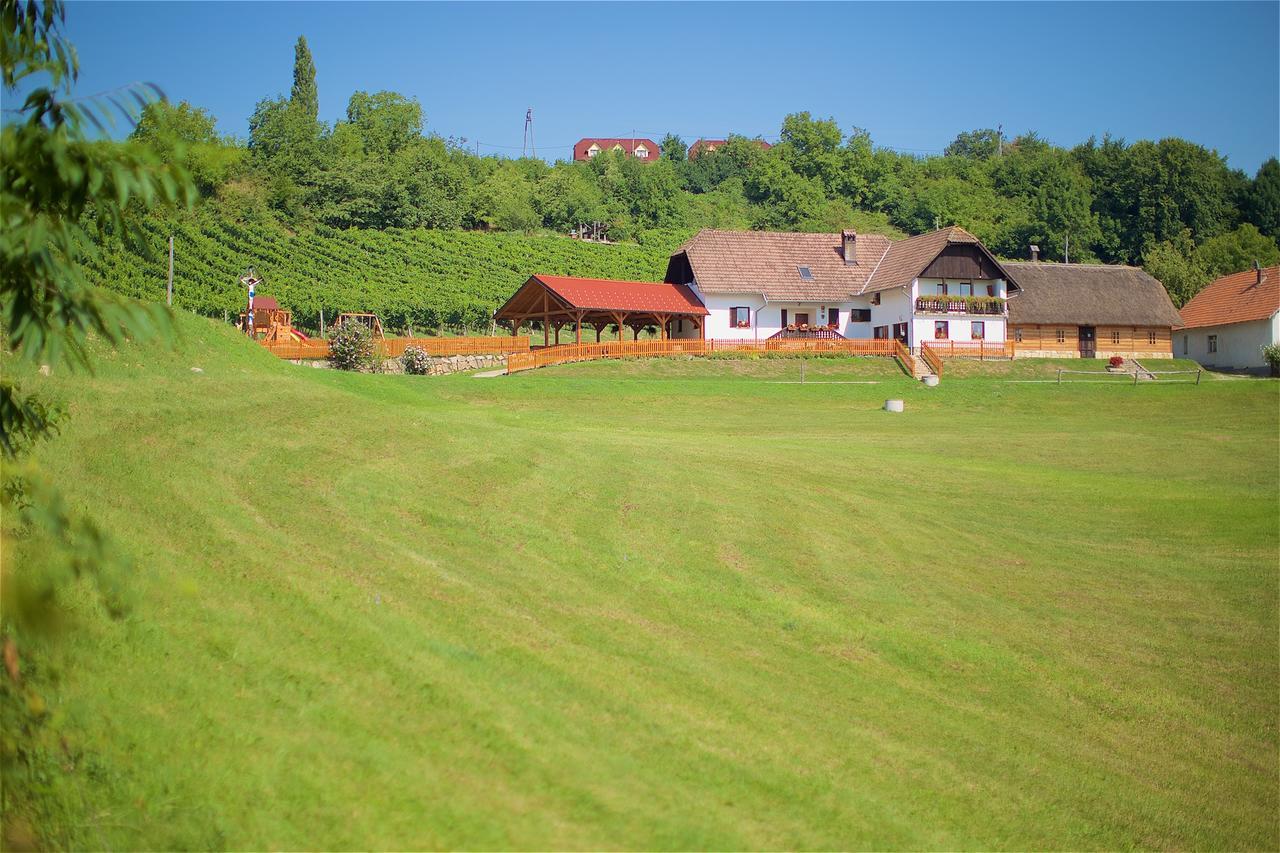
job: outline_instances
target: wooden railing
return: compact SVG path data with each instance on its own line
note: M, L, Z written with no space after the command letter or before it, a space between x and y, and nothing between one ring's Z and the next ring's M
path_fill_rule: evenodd
M561 345L509 355L507 369L509 373L557 364L598 359L690 355L706 355L715 353L800 352L833 353L854 356L874 356L891 357L900 355L895 347L899 342L890 340L804 339L732 340L668 339L656 340Z
M927 343L922 343L919 349L921 358L932 372L940 378L943 372L943 364L941 356L935 352L932 346Z
M1014 359L1016 347L1014 341L995 342L971 341L933 340L926 343L937 356L943 358L976 358L980 360L993 359Z
M895 344L894 355L905 370L914 377L916 373L915 357L911 353L909 348L900 340L895 338L892 343Z
M994 297L981 297L969 300L939 296L922 296L916 298L916 311L926 313L989 315L998 316L1006 313L1006 305L1004 300Z
M384 338L375 342L375 352L382 357L399 358L409 346L416 346L431 356L444 357L459 355L527 353L531 349L529 336L495 336L488 337L430 338ZM298 360L327 359L330 355L329 341L322 339L311 339L300 341L281 341L263 344L266 348L278 357Z

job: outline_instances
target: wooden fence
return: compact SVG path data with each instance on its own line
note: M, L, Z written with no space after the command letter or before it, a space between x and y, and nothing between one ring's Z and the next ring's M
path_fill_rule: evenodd
M1016 344L1012 341L998 342L933 340L922 342L922 346L927 345L938 358L975 358L980 360L993 359L1014 359Z
M891 340L846 340L806 339L744 340L666 339L660 340L632 341L561 345L509 355L507 371L511 373L557 364L608 358L653 357L723 353L800 352L827 353L860 356L902 357L899 342Z
M442 357L461 355L528 353L531 349L529 336L496 336L488 337L430 338L385 338L375 341L375 353L386 358L399 358L409 346L416 346L431 356ZM329 342L323 339L310 339L302 341L287 341L264 343L265 348L280 358L300 360L327 359L330 355Z

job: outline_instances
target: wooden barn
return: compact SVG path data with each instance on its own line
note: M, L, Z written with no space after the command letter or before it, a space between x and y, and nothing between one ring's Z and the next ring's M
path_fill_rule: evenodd
M1008 301L1009 335L1020 357L1060 357L1107 358L1114 356L1145 358L1172 358L1172 328L1182 323L1163 285L1140 268L1127 266L1034 262L1004 262L1003 266L1021 287Z

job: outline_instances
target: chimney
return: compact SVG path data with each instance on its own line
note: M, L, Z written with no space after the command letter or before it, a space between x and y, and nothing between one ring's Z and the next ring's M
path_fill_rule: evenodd
M1263 272L1259 262L1256 258L1254 262L1255 278L1255 283L1259 285L1263 282Z
M853 265L857 263L856 254L856 232L851 229L846 229L842 231L842 248L845 265Z
M1033 263L1039 261L1039 248L1037 244L1032 244L1029 246L1030 252L1030 259Z

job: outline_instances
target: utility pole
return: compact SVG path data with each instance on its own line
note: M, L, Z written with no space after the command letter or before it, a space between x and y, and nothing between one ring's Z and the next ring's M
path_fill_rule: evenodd
M1002 156L1002 142L1003 138L1002 131L1002 124L998 124L997 129L998 152L998 156Z
M1065 235L1064 242L1064 264L1069 262L1069 232Z
M536 146L534 142L532 109L528 108L526 113L524 129L524 140L522 144L522 158L527 156L526 149L532 153L532 156L536 158Z
M171 307L173 300L173 281L174 259L174 238L171 233L169 240L168 270L167 287L167 305Z

